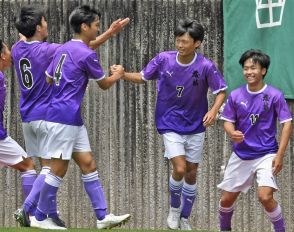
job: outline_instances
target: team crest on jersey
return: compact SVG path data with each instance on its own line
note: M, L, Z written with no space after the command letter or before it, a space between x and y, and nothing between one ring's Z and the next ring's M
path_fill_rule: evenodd
M269 108L269 98L268 94L264 94L263 99L263 107L266 112Z
M195 70L192 74L193 80L193 84L194 86L198 86L198 82L200 77L199 78L199 74L197 70Z

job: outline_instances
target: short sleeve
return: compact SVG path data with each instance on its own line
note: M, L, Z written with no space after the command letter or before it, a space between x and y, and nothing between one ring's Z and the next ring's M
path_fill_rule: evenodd
M159 73L162 65L163 59L163 58L160 53L150 61L144 68L141 72L143 81L144 80L154 80L159 78Z
M283 94L281 93L274 102L275 110L276 113L279 121L281 123L283 123L287 121L291 121L292 119L291 113L289 109L288 105L285 99Z
M223 90L227 89L227 85L223 77L223 76L213 63L211 62L210 66L208 67L207 74L207 78L209 87L213 93L214 94L216 94Z
M228 121L233 123L236 122L236 111L234 105L233 98L232 100L232 95L229 95L229 96L226 102L223 112L221 114L221 119L225 121Z
M105 76L105 75L101 66L98 58L96 54L97 53L92 53L92 54L88 56L85 60L84 66L87 72L90 80L91 79L98 81L104 78Z

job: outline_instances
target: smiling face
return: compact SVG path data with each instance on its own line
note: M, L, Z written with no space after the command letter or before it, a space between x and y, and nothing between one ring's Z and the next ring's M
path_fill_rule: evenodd
M262 67L258 62L254 62L251 57L244 62L243 69L243 74L245 79L248 84L248 86L253 88L256 90L258 90L262 88L263 86L263 78L266 73L266 68L262 68Z
M196 48L200 47L201 41L194 41L194 39L187 33L184 34L176 37L175 46L176 44L176 49L178 50L179 54L179 56L184 56L182 57L189 56L194 56Z

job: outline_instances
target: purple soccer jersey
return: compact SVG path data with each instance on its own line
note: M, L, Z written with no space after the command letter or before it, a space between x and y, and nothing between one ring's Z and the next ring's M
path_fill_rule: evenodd
M181 64L177 58L178 54L177 51L169 51L167 52L162 52L150 61L141 73L144 80L151 80L158 79L157 86L158 93L155 116L157 129L160 134L163 134L169 132L175 132L184 135L204 132L205 128L202 121L204 116L208 110L208 103L207 96L208 88L210 88L214 94L226 89L227 87L222 75L217 69L213 62L208 59L201 54L197 54L189 64Z
M231 122L235 124L235 129L241 131L245 137L243 142L239 143L233 143L233 150L242 160L249 160L256 159L268 154L273 154L277 152L278 148L278 144L276 140L276 135L277 131L276 126L277 118L281 123L292 120L291 114L282 92L269 85L265 85L259 92L250 92L247 85L245 85L231 92L229 96L221 117L223 120Z
M6 138L7 137L7 133L6 130L3 125L3 115L5 104L6 91L5 80L4 74L0 71L0 140L2 140Z
M83 125L80 109L81 104L89 79L100 80L104 78L104 73L98 59L96 52L92 50L84 43L80 40L71 40L66 43L57 50L51 63L47 69L46 74L51 77L54 81L51 103L47 111L46 121L54 122L69 125L79 126Z
M16 71L18 79L21 92L20 101L20 112L23 122L26 122L38 120L44 120L46 115L46 111L50 102L51 90L52 90L51 86L46 83L46 78L45 71L50 63L57 48L62 45L58 44L37 41L29 42L19 41L13 46L12 51L12 56Z

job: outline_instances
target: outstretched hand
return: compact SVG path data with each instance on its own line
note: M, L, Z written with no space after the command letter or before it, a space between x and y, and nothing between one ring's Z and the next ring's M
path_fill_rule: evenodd
M114 35L120 32L124 26L125 27L130 21L130 19L128 18L124 18L126 19L119 19L113 22L110 26L108 30L110 30L111 34Z

